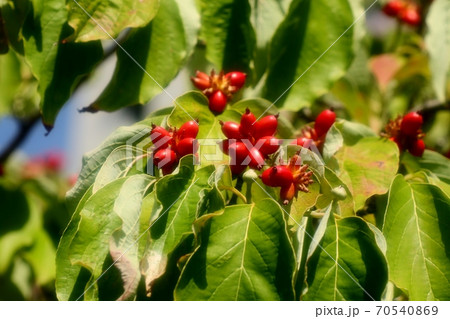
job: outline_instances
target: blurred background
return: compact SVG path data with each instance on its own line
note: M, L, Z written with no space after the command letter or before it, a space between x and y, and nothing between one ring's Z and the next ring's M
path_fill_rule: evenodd
M75 183L82 164L82 155L97 147L119 126L130 125L145 118L151 112L173 104L172 98L163 91L146 105L127 108L111 113L101 111L94 113L80 111L95 101L112 78L117 58L113 51L106 60L87 78L82 80L59 114L52 130L48 133L38 116L36 97L27 95L28 90L33 91L33 84L23 88L23 96L19 99L15 116L4 114L1 108L2 96L10 93L7 86L0 87L0 176L0 199L2 203L0 210L0 300L55 300L54 283L55 270L54 259L59 239L70 218L64 203L65 192ZM292 120L297 129L314 117L312 113L326 105L335 105L339 116L365 123L379 133L388 118L402 114L410 108L410 97L414 96L417 86L430 81L428 68L423 63L424 51L418 39L423 32L412 26L402 25L395 19L384 14L381 7L387 1L379 1L366 14L366 19L361 19L355 26L365 25L367 32L361 45L369 49L366 55L357 56L347 76L335 84L332 97L327 96L312 107L300 110L298 114L287 114L291 119L298 115L301 120ZM171 96L176 97L193 88L189 78L198 70L210 72L211 66L206 61L204 44L199 43L190 59L166 89ZM442 112L434 105L430 105L432 121L427 130L426 145L443 153L450 152L450 119L448 110ZM36 116L31 119L23 116L26 108L35 108ZM104 41L105 52L111 51L112 41ZM7 68L9 62L0 65L0 83L3 68ZM403 43L408 43L407 49L398 49ZM249 87L245 96L253 93ZM366 1L367 8L374 1Z

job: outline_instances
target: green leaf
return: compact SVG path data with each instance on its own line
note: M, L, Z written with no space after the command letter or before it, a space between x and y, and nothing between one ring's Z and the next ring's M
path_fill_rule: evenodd
M52 283L55 278L55 259L56 251L52 240L46 230L41 226L42 228L37 231L33 239L33 246L28 250L24 254L24 258L29 262L32 267L35 278L37 284L42 285Z
M375 235L368 225L361 219L356 217L351 217L338 220L331 215L323 238L318 249L315 250L307 265L307 278L308 288L306 293L302 296L301 300L318 300L339 301L348 300L352 301L359 300L379 300L387 283L388 275L387 265L384 257L377 245Z
M110 154L117 148L126 144L129 145L134 145L149 144L149 137L150 127L139 123L129 127L120 127L107 138L99 147L83 156L83 162L82 169L76 184L67 194L67 200L70 211L73 211L87 190L95 181L97 175Z
M325 174L324 178L321 182L321 191L322 195L318 198L317 203L317 207L322 208L328 205L334 201L336 201L340 211L340 215L347 217L348 216L352 216L355 214L354 205L354 200L351 192L348 187L333 171L326 167L325 170Z
M175 300L182 300L293 300L292 276L294 264L293 253L288 241L283 213L277 203L270 199L265 199L254 204L229 206L221 214L210 217L210 223L200 231L201 244L197 251L191 256L183 270L175 291Z
M28 11L31 6L31 0L15 0L13 1L6 1L2 4L0 0L1 13L3 16L4 22L10 47L14 49L18 53L22 55L24 52L22 34L22 27L26 18Z
M109 155L97 175L94 182L93 193L94 193L116 179L127 176L147 172L147 163L151 155L151 153L144 148L138 148L131 145L125 145L117 148ZM154 179L151 175L150 177Z
M214 172L214 166L208 166L196 171L194 171L193 160L193 156L185 156L181 161L176 171L171 175L167 175L157 182L155 186L155 204L152 210L151 219L150 237L147 250L142 265L142 271L145 276L146 286L148 295L152 294L152 287L155 279L159 278L165 271L169 255L179 243L183 234L192 231L192 222L201 215L199 202L207 195L205 189L213 190L209 182L209 178Z
M32 245L35 234L39 229L41 216L39 205L29 197L19 190L11 190L0 185L0 198L2 198L2 208L0 211L0 217L2 221L0 225L0 274L3 274L9 267L15 254L22 248Z
M277 28L284 18L288 10L290 4L293 0L273 0L259 1L249 1L250 5L252 9L250 18L256 37L255 67L258 78L263 74L267 66L269 44Z
M375 137L376 135L372 129L365 125L340 119L335 125L335 126L341 133L344 139L344 143L350 146L355 144L361 139L365 137Z
M338 176L348 187L353 195L355 206L355 212L363 207L366 200L373 195L386 193L398 169L399 154L398 147L392 142L386 139L374 137L361 138L357 143L352 146L344 146L336 155L339 165L339 170Z
M450 234L448 230L450 226L450 198L434 185L424 184L408 184L400 174L395 179L392 184L386 209L383 231L387 242L387 258L389 266L390 278L396 285L407 292L410 300L450 300L450 259L449 255L450 247Z
M175 101L175 106L168 119L168 125L178 128L187 121L198 120L199 126L199 132L197 136L198 139L215 139L223 137L220 125L218 121L209 110L208 105L208 101L205 95L197 91L190 91L177 98Z
M92 185L82 196L72 216L70 221L63 234L59 243L56 255L56 280L55 284L58 300L62 301L75 300L84 292L85 284L89 280L90 274L86 269L84 272L81 266L72 264L69 258L70 249L70 245L77 231L78 225L80 221L80 212L92 195ZM124 179L120 181L123 183Z
M12 108L14 99L20 86L22 79L20 73L20 63L14 52L10 51L7 55L0 55L0 87L2 88L2 92L0 95L0 116L1 116L10 112Z
M328 1L324 0L294 0L285 19L277 30L270 46L269 68L262 95L269 100L276 102L281 97L277 105L282 106L290 110L298 110L311 104L315 99L328 91L334 82L344 75L352 60L353 54L353 30L348 28L352 25L354 18L352 10L347 0ZM280 96L289 88L291 89L282 97Z
M202 22L201 34L206 43L206 58L211 62L217 70L224 70L229 71L233 70L248 71L252 58L255 39L253 29L250 22L250 6L248 1L232 0L218 0L214 1L204 0L200 0L201 14L201 24Z
M406 168L408 172L413 173L418 171L422 169L430 171L440 179L450 185L450 160L444 156L436 152L426 149L422 157L416 157L406 152L402 155L401 162Z
M195 7L194 0L164 0L155 19L148 25L142 28L132 30L122 45L123 49L117 52L118 60L113 78L97 100L92 104L90 108L109 111L113 111L123 107L146 103L161 92L176 76L192 52L197 41L197 34L199 26L199 17Z
M139 235L139 217L143 197L151 179L148 175L136 175L130 177L117 180L91 196L80 212L80 219L77 231L72 240L69 247L69 257L72 264L80 265L89 270L92 275L86 287L84 298L98 300L97 281L104 270L105 259L109 256L111 244L111 257L121 265L127 261L132 265L139 264L136 260L138 245L133 245ZM126 260L117 260L123 253Z
M155 16L158 10L159 4L159 0L107 0L97 0L93 1L85 0L80 0L76 1L69 1L68 4L70 12L68 21L70 26L74 29L74 35L70 38L80 42L84 42L114 38L123 30L127 28L134 28L143 26L149 23Z
M450 14L450 3L445 0L436 0L431 4L426 21L428 29L425 39L426 46L430 56L430 67L432 75L432 84L438 99L444 102L446 98L446 94L450 73L450 56L448 53L450 50L450 25L448 21Z
M44 124L48 127L52 127L59 111L70 96L74 88L82 76L89 73L103 57L103 51L100 41L85 43L61 43L72 31L66 22L68 13L64 0L32 0L34 10L30 10L22 32L24 37L25 57L31 67L33 73L39 82L39 93L41 97L41 109Z
M328 132L327 132L325 141L322 152L325 163L328 163L339 149L343 146L344 140L342 135L338 129L333 125Z

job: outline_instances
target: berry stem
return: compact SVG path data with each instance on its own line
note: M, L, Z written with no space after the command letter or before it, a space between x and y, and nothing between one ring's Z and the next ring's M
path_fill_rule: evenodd
M236 184L234 188L236 189L238 193L242 194L241 191L242 191L242 187L244 182L242 176L240 175L237 176ZM233 205L237 204L237 197L238 197L237 193L233 193L233 195L231 199L230 200L229 205Z
M241 199L244 203L247 203L247 198L239 191L234 187L223 185L219 187L219 190L223 190L230 191L235 195Z

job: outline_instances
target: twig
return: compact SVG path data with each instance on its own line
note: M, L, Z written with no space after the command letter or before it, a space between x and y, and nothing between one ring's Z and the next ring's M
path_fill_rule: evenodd
M26 138L33 127L38 121L40 118L40 114L38 114L26 120L19 120L20 127L18 133L8 146L0 156L0 163L3 164L7 161L10 156L23 142Z
M424 116L428 116L439 111L445 110L450 111L450 101L447 101L443 103L439 101L435 100L431 100L426 102L422 105L414 108L413 110L423 115Z

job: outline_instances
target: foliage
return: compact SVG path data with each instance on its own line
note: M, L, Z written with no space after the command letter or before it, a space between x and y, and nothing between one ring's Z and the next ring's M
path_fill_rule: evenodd
M47 0L0 1L0 43L9 43L0 58L1 114L11 114L19 118L37 117L38 108L44 125L51 131L59 112L81 82L112 54L118 55L113 77L87 111L113 111L126 107L145 104L163 91L173 98L173 106L156 111L134 125L118 128L97 148L84 156L79 179L66 196L67 212L61 208L61 181L56 174L50 182L37 177L14 180L18 169L8 168L0 183L4 222L0 228L0 281L8 282L8 289L21 292L17 299L32 299L28 283L46 288L55 281L58 300L450 300L449 216L450 210L450 159L438 153L450 149L448 121L449 92L448 25L444 20L450 8L445 0L421 1L423 18L420 26L402 26L379 38L364 28L364 6L370 10L380 10L361 0L275 0L259 1L149 0L81 1ZM297 153L308 170L308 192L294 191L288 195L257 178L265 170L249 169L243 174L231 174L229 157L221 152L217 143L226 139L220 125L226 121L238 122L248 109L258 118L278 114L277 138L286 139L278 152L266 157L265 168L285 164ZM174 99L165 89L183 68L193 73L198 66L217 70L247 72L247 81L242 93L235 94L222 114L211 113L206 95L192 90ZM152 127L160 126L174 130L191 119L199 122L199 153L182 157L173 172L161 171L153 164ZM414 156L385 136L384 124L411 110L421 112L425 123L416 140L424 138L428 148L422 156ZM339 118L322 136L314 136L314 147L291 145L299 136L314 135L313 122L320 110L333 108ZM45 226L49 210L63 212L57 218L56 232ZM43 267L43 258L56 260L56 269Z

